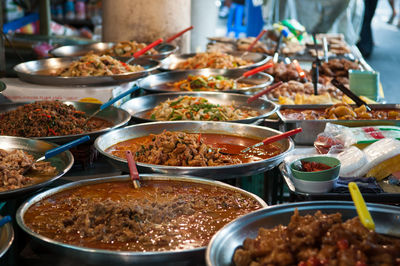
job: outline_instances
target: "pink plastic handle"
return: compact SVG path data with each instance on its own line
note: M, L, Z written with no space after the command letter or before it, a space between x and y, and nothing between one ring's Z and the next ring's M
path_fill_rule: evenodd
M289 137L298 133L302 132L302 128L296 128L296 129L288 131L284 133L270 137L267 138L262 141L264 144L264 145L275 142L282 139Z
M248 71L244 73L243 74L242 76L246 78L247 77L251 76L266 69L270 68L275 64L271 63L267 63L267 64L261 66Z
M267 32L266 30L262 30L256 38L250 45L247 50L249 52L250 52L260 38Z
M193 29L195 27L191 26L174 35L166 40L165 42L168 43L172 41L182 35L186 32Z
M131 179L132 181L137 180L139 180L139 173L138 173L136 165L132 154L131 151L127 150L126 152L126 156L128 163L130 174Z
M278 87L284 82L280 81L279 82L273 85L272 85L264 90L260 92L249 98L248 97L247 103L251 103L252 102L261 96Z
M152 48L156 46L162 42L163 42L163 39L161 38L159 39L154 42L150 44L144 48L140 50L135 53L134 53L133 57L137 58L143 54L145 53Z

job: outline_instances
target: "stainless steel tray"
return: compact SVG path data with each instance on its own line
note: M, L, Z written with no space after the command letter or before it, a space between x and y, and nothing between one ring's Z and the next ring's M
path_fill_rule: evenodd
M52 166L56 167L57 171L56 175L45 180L39 183L17 189L10 190L4 191L0 191L0 200L9 200L18 196L25 195L29 192L37 190L53 182L57 179L64 175L73 165L74 159L70 151L66 151L46 160L51 162ZM36 158L43 156L45 152L49 150L58 146L58 145L44 141L26 138L19 137L5 136L0 136L0 149L11 150L20 149L27 152L32 155Z
M111 127L83 134L70 135L60 136L36 137L32 137L32 139L39 139L61 144L61 143L65 143L86 135L90 136L92 140L101 134L106 132L120 127L128 123L131 117L129 113L123 109L112 106L110 106L97 114L95 117L104 119L110 122L114 125ZM69 105L73 105L77 110L82 111L90 115L100 108L100 104L93 103L79 102L63 101L62 103ZM14 103L0 104L0 114L15 109L20 106L27 104L27 102L23 103Z
M110 154L104 150L115 144L123 141L151 134L157 134L161 133L165 130L172 131L182 131L190 133L212 133L234 135L259 139L261 140L267 137L281 133L279 131L264 127L237 123L221 122L183 121L175 121L171 122L157 122L135 125L112 131L97 138L95 142L96 149L108 159L114 166L123 171L129 172L127 160L118 157ZM249 176L262 173L278 165L284 158L287 153L293 149L293 143L291 139L285 139L277 142L283 149L282 153L274 157L261 161L250 163L233 165L210 167L195 167L169 166L148 164L137 162L138 170L142 172L152 172L163 173L173 175L189 175L219 179Z
M0 232L0 258L7 252L13 242L14 238L14 231L12 225L12 223L8 223L1 227ZM4 217L0 216L0 219Z
M120 107L128 112L129 112L134 120L138 122L153 122L156 120L151 120L148 116L148 112L156 107L158 104L167 100L176 98L180 96L187 96L202 97L208 99L212 104L226 105L230 105L234 102L235 104L250 108L259 112L260 116L240 120L230 121L228 122L251 123L259 119L267 117L277 111L278 107L277 105L267 100L260 98L247 105L248 96L241 94L227 94L219 92L177 92L175 93L152 94L145 96L134 98L128 101Z
M312 145L317 137L318 134L324 131L326 123L332 123L350 127L373 126L381 125L385 125L400 126L400 120L333 120L329 119L325 120L296 120L288 119L281 114L280 110L292 109L303 110L312 109L316 109L323 110L332 106L333 105L282 105L277 113L280 119L284 123L280 125L280 130L285 131L300 127L304 129L300 134L295 135L293 139L296 144L308 145ZM400 111L400 104L368 104L373 109L396 109Z
M232 259L235 251L243 242L246 238L255 238L260 227L271 228L280 224L287 225L296 207L301 215L314 214L318 209L327 214L340 212L342 215L342 219L345 220L355 217L357 214L353 202L337 201L315 201L313 202L306 202L285 204L263 209L238 218L222 228L211 240L207 248L206 255L206 262L209 266L213 265L217 266L233 265ZM367 204L369 210L375 222L376 226L381 226L389 229L399 233L399 218L400 208L392 206L380 204Z
M24 216L29 207L42 199L63 191L87 185L107 182L126 181L130 180L130 176L117 176L115 177L106 177L74 182L51 189L41 193L33 197L20 206L16 215L16 219L19 226L34 239L43 245L58 253L66 254L68 256L73 256L80 259L86 263L92 264L111 265L111 264L120 265L195 265L199 262L204 260L205 247L187 250L156 252L142 252L112 251L108 250L87 248L58 242L43 236L32 231L25 223ZM141 174L141 179L148 180L170 180L204 184L233 190L246 195L254 199L266 208L267 204L262 199L255 195L243 190L221 182L186 176L170 176L155 174L151 175L145 174Z
M69 86L74 85L94 85L115 84L132 81L143 77L149 74L150 72L159 68L161 62L150 59L142 58L135 59L131 64L135 64L143 66L145 70L137 72L132 72L107 76L72 77L63 77L50 75L59 69L67 67L74 61L79 60L79 57L69 57L67 58L53 58L31 61L25 62L14 66L14 70L16 71L19 78L25 81L38 84L47 85Z
M53 49L49 51L49 55L50 54L55 57L73 57L82 56L92 51L97 54L103 54L107 49L111 48L118 43L112 42L96 42L96 43L80 45L71 45L61 46ZM178 50L177 46L170 44L160 44L154 48L158 51L158 55L144 55L140 57L142 58L153 59L157 60L161 60L174 53Z
M161 66L160 69L163 70L179 70L177 69L176 69L176 65L180 62L188 59L189 58L193 57L197 54L195 53L188 53L190 54L172 55L170 56L161 62ZM241 66L235 69L247 69L256 67L265 64L271 57L265 54L259 53L251 53L252 52L249 53L243 57L244 60L248 60L254 62L253 64L245 66ZM232 52L228 54L230 54L234 56L239 56L239 57L244 53L242 52Z
M172 88L167 86L167 83L171 83L186 79L187 79L188 75L202 75L209 76L220 75L229 78L234 79L240 77L247 70L243 69L200 69L198 70L186 70L176 71L154 74L139 80L138 85L147 91L152 92L172 92L177 91ZM259 73L254 75L247 78L241 80L246 83L253 84L253 86L241 89L220 91L226 93L236 93L253 94L258 91L270 85L274 80L272 76L268 74L264 73Z

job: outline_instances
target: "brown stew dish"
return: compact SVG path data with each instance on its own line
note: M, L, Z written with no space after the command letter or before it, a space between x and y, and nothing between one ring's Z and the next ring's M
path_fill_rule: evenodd
M280 110L281 113L285 118L293 120L323 120L328 119L337 120L400 120L400 110L376 110L368 111L364 105L359 107L353 107L347 104L343 103L338 103L324 110L322 109L311 109L307 110L295 109L288 109Z
M372 265L379 265L383 266L396 265L400 265L400 239L380 235L365 228L361 223L357 216L342 223L342 218L340 213L326 215L318 211L313 215L300 216L296 208L288 226L279 225L271 229L259 228L258 236L254 239L249 238L245 239L242 247L236 250L233 260L236 266L241 266L250 265L254 266L263 265L285 265L312 266L327 265L331 266L338 265L344 266L351 265L361 266Z
M58 101L40 101L21 106L14 110L1 114L0 115L0 134L5 135L25 137L38 137L59 136L80 134L95 131L112 126L112 123L103 119L94 117L89 120L85 126L85 121L87 117L86 113L75 109L75 107L71 105L67 105Z
M56 167L51 166L50 162L46 162L42 161L34 163L34 157L26 152L22 150L18 150L8 151L0 149L0 191L12 190L35 184L54 176L58 173Z
M90 248L124 251L168 251L198 248L206 246L213 235L226 224L239 216L261 208L261 204L255 200L239 192L228 189L205 184L166 180L141 180L141 189L134 189L129 181L123 181L109 182L83 186L63 191L43 199L30 207L24 215L25 224L35 232L41 235L60 242Z
M151 135L132 139L118 143L108 148L106 152L125 159L125 151L130 149L134 156L136 161L143 163L172 166L217 166L247 163L263 160L273 157L281 153L282 149L276 144L269 144L254 148L246 153L240 153L240 151L248 146L258 143L260 140L244 137L220 134L203 133L199 134L195 133L173 132L165 131L158 135L152 134Z

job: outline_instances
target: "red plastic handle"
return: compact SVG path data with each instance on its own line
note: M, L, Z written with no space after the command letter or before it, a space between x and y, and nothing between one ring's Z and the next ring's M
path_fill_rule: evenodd
M260 38L267 32L266 30L262 30L256 38L250 45L247 50L249 52L250 52Z
M168 43L172 41L182 35L186 32L193 29L195 27L191 26L174 35L167 39L165 42Z
M248 97L247 103L250 103L255 100L261 96L278 87L284 82L280 81L279 82L273 85L272 85L264 90L260 92L249 98Z
M266 64L261 66L248 71L242 74L242 76L246 78L247 77L251 76L255 74L271 67L275 64L272 63L268 63Z
M305 78L305 73L300 66L297 60L295 60L297 59L293 60L293 63L298 73L301 78Z
M267 138L262 141L264 144L264 145L275 142L282 139L289 137L298 133L302 132L302 128L296 128L296 129L288 131L284 133L270 137Z
M130 174L131 179L132 181L137 180L139 180L139 173L138 173L136 165L132 154L131 151L127 150L126 152L126 156L128 163Z
M133 57L137 58L152 48L156 46L162 42L163 42L163 39L161 38L159 39L154 42L150 44L144 48L140 50L135 53L134 53Z

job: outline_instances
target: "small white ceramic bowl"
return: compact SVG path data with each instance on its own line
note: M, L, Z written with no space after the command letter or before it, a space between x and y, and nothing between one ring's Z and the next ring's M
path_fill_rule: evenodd
M292 174L291 178L296 189L297 190L302 192L313 193L322 193L329 192L333 187L335 182L339 177L337 176L336 178L326 181L308 181L295 178Z

